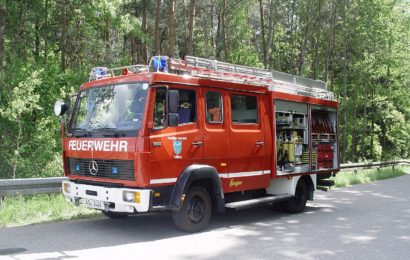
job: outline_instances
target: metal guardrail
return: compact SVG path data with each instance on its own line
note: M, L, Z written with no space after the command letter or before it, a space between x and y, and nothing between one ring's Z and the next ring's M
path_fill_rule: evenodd
M393 161L389 161L369 162L355 163L341 164L340 166L340 170L343 171L348 171L362 169L366 169L379 168L391 166L402 165L410 165L410 160L391 160Z
M0 199L7 196L26 195L57 193L61 192L61 187L62 181L68 179L65 177L53 177L49 178L38 178L16 179L8 179L0 180ZM410 165L410 160L397 160L393 161L371 162L359 163L340 164L340 171L349 171L361 169L368 169L386 167L390 166L405 165Z
M36 178L14 179L8 179L0 180L0 198L8 196L25 195L43 194L54 193L58 193L62 191L62 181L68 179L65 177L51 177L49 178Z

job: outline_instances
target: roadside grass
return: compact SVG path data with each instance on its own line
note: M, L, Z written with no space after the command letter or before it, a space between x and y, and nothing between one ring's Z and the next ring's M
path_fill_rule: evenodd
M53 194L51 195L38 195L28 196L6 197L0 206L0 227L6 227L19 226L45 222L59 221L73 219L84 219L101 217L102 215L99 211L88 209L82 206L77 207L71 203L67 202L62 194ZM335 186L340 187L364 183L401 176L406 174L410 174L410 167L401 167L389 168L364 170L347 172L339 172L336 176L331 178L335 180Z
M67 202L62 194L53 194L49 195L44 194L44 195L23 196L11 197L6 197L0 206L0 227L8 227L26 225L30 224L54 221L59 221L71 219L80 219L97 217L102 215L99 211L88 209L82 206L77 207L71 203Z
M401 176L406 174L410 174L410 167L406 166L396 166L393 171L392 167L387 168L373 169L353 171L347 171L339 172L336 176L331 178L335 181L335 187L341 187L358 184L366 183L378 180L382 180Z

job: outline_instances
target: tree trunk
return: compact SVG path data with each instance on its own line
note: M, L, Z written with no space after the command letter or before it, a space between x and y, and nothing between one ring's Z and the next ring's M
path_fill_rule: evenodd
M155 28L155 34L154 38L155 44L155 55L160 55L161 51L160 36L160 24L161 6L161 0L157 0L156 3L156 9Z
M333 4L332 13L332 34L330 46L329 50L329 54L327 58L326 71L326 82L328 78L328 72L330 66L330 75L331 79L330 90L333 90L334 76L334 67L335 53L334 51L336 43L336 30L338 1L339 0L334 0Z
M193 55L193 32L195 24L195 0L191 0L190 19L189 18L188 28L188 32L187 49L187 55Z
M216 47L217 49L216 42L216 32L214 31L214 27L215 9L214 0L211 0L211 29L212 47L212 55L215 60L216 56Z
M4 69L3 68L4 50L4 36L6 17L6 9L5 2L2 2L5 4L1 5L0 6L0 70Z
M107 18L105 18L105 24L104 28L105 34L104 38L105 42L105 64L110 64L112 59L111 50L111 43L110 26L110 20Z
M346 35L346 39L344 40L343 55L343 113L343 125L342 140L343 154L342 158L342 162L346 162L347 156L347 43L348 35ZM344 3L343 18L343 24L347 29L346 16L346 3Z
M366 144L365 140L365 136L367 136L368 132L367 122L367 118L368 94L368 78L365 72L365 88L363 109L362 134L363 137L361 139L361 151L363 151L365 157L367 158L367 156L365 144Z
M274 38L275 37L274 32L275 28L274 23L275 20L276 22L276 17L277 11L275 3L274 5L274 0L270 0L269 9L268 29L267 49L268 54L268 61L269 69L273 69L273 53L275 49L274 47L275 45L273 37Z
M228 43L227 39L226 24L226 0L223 0L222 5L221 23L223 48L224 48L225 61L229 61Z
M317 79L318 58L318 54L320 38L321 37L322 25L322 19L321 15L322 1L320 0L318 2L318 9L317 24L317 28L316 32L315 39L312 39L313 44L314 43L312 47L313 47L314 52L312 61L311 65L312 77L313 79Z
M44 62L46 70L47 70L48 62L48 34L49 36L48 27L48 0L45 0L45 28L44 39L45 43L44 50Z
M14 156L15 156L13 163L12 169L13 179L16 179L17 169L19 153L20 148L20 144L22 136L22 128L21 121L18 119L17 121L19 129L17 138L16 143L16 148Z
M312 9L311 5L313 4L312 1L308 1L307 4L307 9L306 24L304 34L303 42L302 42L299 54L298 71L299 76L301 76L303 75L303 71L305 56L306 49L307 45L307 41L309 37L310 33L310 18L312 14Z
M40 54L40 27L39 23L40 23L38 15L36 15L35 22L35 46L34 55L37 62Z
M263 59L262 59L264 66L264 68L267 68L267 50L265 34L264 18L263 1L264 0L259 0L260 21L261 30L262 44L262 51Z
M295 28L294 21L295 15L296 1L298 0L294 0L292 1L291 14L291 19L290 38L291 52L289 64L290 65L290 69L293 73L295 69L294 62L294 58L295 40L295 32L294 34Z
M61 2L61 30L60 46L61 56L61 69L63 73L65 73L67 66L67 56L66 58L67 52L67 43L68 23L68 11L67 13L68 0L65 0Z
M175 46L175 24L174 13L175 1L173 0L169 0L168 3L168 51L167 53L170 58L174 56Z
M358 122L357 113L357 107L356 102L357 104L357 100L358 92L356 87L355 90L354 100L352 101L354 108L354 114L353 121L354 119L352 134L352 139L350 161L352 162L356 162L356 153L357 133L356 135L357 129L357 120Z
M144 35L141 41L140 53L141 61L142 64L146 64L148 61L149 57L147 57L146 48L147 47L145 38L147 33L147 6L148 2L147 0L143 0L142 5L143 5L142 16L142 20L141 29Z

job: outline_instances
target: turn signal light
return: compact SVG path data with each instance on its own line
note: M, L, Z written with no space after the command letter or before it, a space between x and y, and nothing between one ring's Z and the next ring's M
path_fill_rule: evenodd
M129 202L140 203L140 194L139 192L125 191L123 193L123 199L125 202Z
M70 193L71 192L70 185L69 183L64 182L63 185L63 189L64 193Z

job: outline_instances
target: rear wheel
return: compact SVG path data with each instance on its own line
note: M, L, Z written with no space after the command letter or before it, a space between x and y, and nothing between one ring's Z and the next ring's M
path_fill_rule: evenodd
M127 213L118 212L106 211L102 211L103 214L107 217L113 219L123 219L129 216L128 215Z
M185 232L198 232L206 227L210 219L212 211L212 207L211 200L210 196L207 190L202 187L196 186L191 188L190 188L183 203L181 210L178 211L174 211L172 215L174 223L176 227Z
M307 201L309 194L308 186L306 182L302 179L299 179L299 180L296 186L295 196L292 199L282 202L282 207L286 212L291 213L299 213L304 211Z

